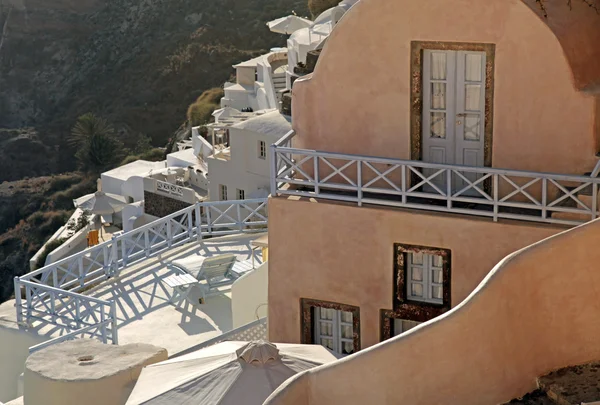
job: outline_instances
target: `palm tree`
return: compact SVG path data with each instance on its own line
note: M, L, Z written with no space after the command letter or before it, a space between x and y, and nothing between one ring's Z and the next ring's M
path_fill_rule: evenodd
M71 135L68 137L67 141L70 146L78 147L89 140L95 135L104 136L112 136L115 132L113 127L103 118L99 117L94 114L89 112L79 117L71 131Z
M98 117L92 113L86 113L78 118L67 141L73 147L78 149L75 155L79 162L80 168L87 171L98 172L114 167L120 162L126 153L123 143L116 137L114 129L105 119Z

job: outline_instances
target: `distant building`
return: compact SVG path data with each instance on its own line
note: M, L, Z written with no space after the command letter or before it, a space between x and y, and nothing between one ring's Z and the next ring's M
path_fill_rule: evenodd
M210 174L209 197L211 201L237 200L267 197L269 193L270 181L270 145L292 129L289 119L276 110L271 110L266 112L242 113L225 118L221 117L217 122L209 126L210 132L209 136L213 139L214 153L207 158L208 170Z

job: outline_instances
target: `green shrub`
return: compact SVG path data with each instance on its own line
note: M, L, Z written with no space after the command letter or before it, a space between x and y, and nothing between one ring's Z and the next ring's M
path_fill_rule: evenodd
M39 233L47 234L51 234L53 233L66 223L69 217L69 213L66 211L52 211L44 213L45 221L38 226Z
M47 256L54 250L61 246L67 239L65 238L59 238L49 242L44 248L40 255L37 259L35 265L37 269L44 267Z
M27 218L27 222L33 225L39 225L43 223L46 219L44 213L40 211L37 211L31 215Z
M139 160L153 161L153 162L165 160L166 159L166 155L164 150L160 148L154 148L140 154L127 156L119 165L122 166L133 162Z
M55 209L72 210L75 208L73 202L74 199L81 197L87 194L90 194L96 191L97 187L96 182L91 176L78 183L73 185L66 190L55 193L49 198L51 204Z
M147 151L141 154L140 157L142 160L153 161L161 161L166 159L165 151L163 149L159 148L154 148L152 149Z
M82 179L80 175L74 174L76 175L64 175L53 177L50 183L47 193L50 194L67 189L74 184L78 183Z
M210 121L212 112L220 106L220 99L224 96L224 92L222 88L214 88L204 91L195 102L188 107L187 116L188 120L191 124L193 126L205 124Z
M308 6L311 13L315 18L324 11L330 8L337 6L340 1L338 0L308 0Z

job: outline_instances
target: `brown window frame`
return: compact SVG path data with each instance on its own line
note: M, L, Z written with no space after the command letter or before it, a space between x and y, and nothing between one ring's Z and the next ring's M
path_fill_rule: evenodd
M394 309L384 309L380 310L381 342L394 336L392 319L401 319L419 322L426 322L448 311L451 307L451 250L442 248L395 243L394 246L394 286L393 297ZM430 254L438 255L443 257L443 300L442 304L410 300L407 297L407 292L406 279L407 275L406 260L406 255L414 252L419 252Z
M355 353L361 350L360 328L360 308L356 306L325 301L313 299L301 298L300 300L301 312L301 344L319 344L314 342L314 307L325 308L351 312L353 317L353 339L354 353Z

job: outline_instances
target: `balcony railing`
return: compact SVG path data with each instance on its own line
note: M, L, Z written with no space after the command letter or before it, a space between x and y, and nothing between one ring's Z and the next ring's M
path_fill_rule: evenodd
M497 222L500 218L569 225L576 225L598 218L598 188L600 180L594 177L454 165L436 164L417 161L344 154L294 148L290 145L295 135L292 131L272 145L271 195L291 195L354 202L360 206L369 204L490 217Z
M205 237L264 231L267 225L266 199L249 200L199 203L131 231L115 236L111 240L88 249L27 274L14 280L17 320L29 324L33 319L57 326L67 333L53 342L65 340L79 336L95 337L105 342L118 342L115 301L103 301L80 293L111 277L116 276L126 267L170 249Z

